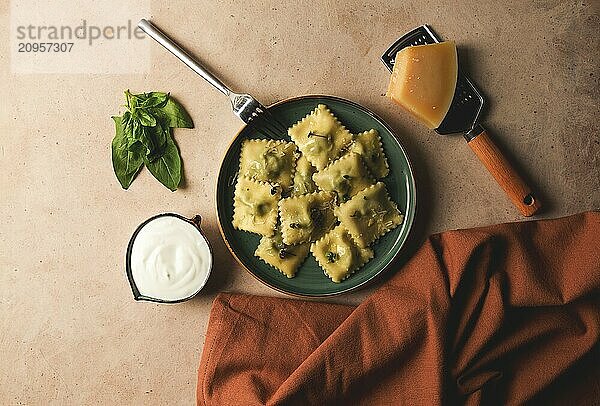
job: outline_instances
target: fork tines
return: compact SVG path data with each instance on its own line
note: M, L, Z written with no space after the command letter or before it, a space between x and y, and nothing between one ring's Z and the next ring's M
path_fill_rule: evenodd
M253 112L249 121L249 122L253 122L257 131L272 139L279 140L283 140L287 133L287 127L276 118L268 109L261 105L258 105Z
M243 121L254 128L257 132L262 133L268 137L277 140L283 140L287 134L287 127L274 117L270 111L249 94L242 94L230 92L229 96L232 104L233 112Z

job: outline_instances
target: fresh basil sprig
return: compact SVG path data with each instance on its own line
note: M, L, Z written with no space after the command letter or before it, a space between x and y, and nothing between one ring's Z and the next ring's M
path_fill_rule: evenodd
M181 160L179 151L172 137L172 128L193 128L193 123L191 118L184 108L177 102L171 98L169 93L156 92L133 94L126 90L125 94L127 110L120 116L113 116L116 133L112 143L112 161L114 171L121 185L125 190L129 187L144 164L156 179L172 191L176 190L181 180Z

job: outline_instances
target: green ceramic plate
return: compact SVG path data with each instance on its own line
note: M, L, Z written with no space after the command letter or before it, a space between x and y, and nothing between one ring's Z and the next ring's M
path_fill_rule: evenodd
M416 205L416 193L414 180L410 163L404 149L389 127L374 114L356 103L332 96L305 96L282 101L271 106L270 110L285 124L290 126L305 116L320 103L326 104L337 117L353 134L373 128L379 131L390 168L390 174L382 180L386 185L391 199L396 202L401 212L405 214L404 223L378 240L373 247L375 254L374 258L363 267L341 283L334 283L326 276L311 254L298 271L295 277L289 279L253 255L261 237L251 233L235 230L232 225L234 188L237 176L240 148L244 139L265 138L247 126L243 128L231 144L222 162L217 183L217 211L221 232L228 247L237 260L253 275L267 285L279 291L294 295L317 297L334 295L347 292L362 286L381 274L399 253L408 236L415 215Z

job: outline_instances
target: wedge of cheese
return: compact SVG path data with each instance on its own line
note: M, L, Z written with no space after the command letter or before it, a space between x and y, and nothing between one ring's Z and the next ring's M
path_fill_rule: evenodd
M395 57L395 63L386 95L432 129L439 127L450 107L456 87L458 68L457 53L455 43L450 41L435 44L412 46L400 50Z

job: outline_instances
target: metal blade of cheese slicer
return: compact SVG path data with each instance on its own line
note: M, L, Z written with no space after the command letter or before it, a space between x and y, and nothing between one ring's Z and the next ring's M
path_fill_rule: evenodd
M478 122L484 106L484 98L470 79L459 68L456 87L450 108L442 122L435 130L440 135L463 133L468 144L522 214L526 216L531 216L541 207L541 203L534 195L531 189L503 155L484 129ZM431 44L441 42L441 38L427 25L422 25L405 34L390 46L381 57L382 63L392 72L397 52L406 47L410 46Z

